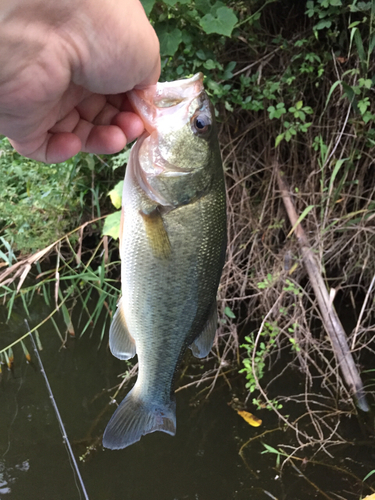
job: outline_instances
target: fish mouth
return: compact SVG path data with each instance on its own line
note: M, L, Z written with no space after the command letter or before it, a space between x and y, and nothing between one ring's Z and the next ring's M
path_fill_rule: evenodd
M169 162L164 157L159 145L160 136L165 132L180 128L190 121L191 116L190 103L204 93L203 73L198 73L191 78L170 82L161 83L143 88L134 89L127 94L132 107L142 120L146 131L140 136L132 150L134 173L141 187L152 200L163 206L172 206L154 187L152 179L156 177L179 177L191 174L191 170L182 168Z
M135 112L139 115L143 122L146 130L151 134L155 131L158 122L167 120L173 114L174 126L178 127L178 122L182 124L188 120L188 109L192 100L196 98L204 91L203 82L203 73L197 73L193 77L172 82L157 83L156 85L135 89L127 93L128 98Z

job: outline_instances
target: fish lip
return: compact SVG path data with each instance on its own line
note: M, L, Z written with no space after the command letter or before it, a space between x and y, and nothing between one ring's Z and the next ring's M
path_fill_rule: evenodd
M140 88L136 88L126 94L135 112L139 115L143 122L146 130L151 134L156 128L158 119L176 113L179 109L183 109L187 111L192 100L198 97L204 91L203 82L203 73L196 73L192 78L178 80L173 82L163 82L151 86Z

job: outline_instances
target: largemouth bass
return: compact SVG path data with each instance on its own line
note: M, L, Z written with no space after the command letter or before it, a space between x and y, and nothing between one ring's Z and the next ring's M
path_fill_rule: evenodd
M203 87L203 74L197 74L193 78L167 83L161 83L146 89L132 91L128 97L144 122L146 131L133 146L125 175L120 240L122 295L111 325L109 342L111 351L118 358L126 360L138 355L139 368L137 381L115 412L104 433L103 446L112 449L124 448L138 441L143 435L156 431L162 431L174 436L176 429L175 402L173 385L174 377L182 357L189 346L198 359L207 356L212 346L217 326L216 296L225 256L226 242L226 212L224 178L213 109Z

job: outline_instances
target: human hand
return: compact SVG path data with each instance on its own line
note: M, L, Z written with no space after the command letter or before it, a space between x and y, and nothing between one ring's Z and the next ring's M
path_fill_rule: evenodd
M100 154L111 154L119 151L143 132L144 126L140 118L132 111L124 93L132 88L155 84L160 74L159 42L138 0L35 0L2 0L0 7L0 123L0 133L7 136L15 149L24 156L48 163L62 162L81 151Z

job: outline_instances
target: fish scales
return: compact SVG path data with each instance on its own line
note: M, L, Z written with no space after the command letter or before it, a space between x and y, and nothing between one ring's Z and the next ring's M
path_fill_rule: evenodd
M217 267L222 254L220 243L223 229L220 219L213 228L212 220L221 210L224 203L223 196L217 197L210 193L193 204L181 207L163 217L172 248L170 259L161 259L156 263L151 250L147 244L147 237L139 213L139 196L134 196L133 219L129 221L129 226L124 222L124 229L134 236L123 241L122 256L123 267L122 281L129 284L123 298L128 327L136 341L139 364L139 372L138 379L147 384L147 379L154 381L165 390L165 381L169 382L167 389L169 398L175 367L172 363L168 366L164 361L168 358L178 360L181 351L194 340L201 331L217 291L218 272L211 274L207 269ZM182 328L190 334L185 339L177 334ZM185 231L181 234L181 225ZM215 236L218 241L215 246Z
M122 297L110 331L110 344L112 352L122 359L128 359L137 353L139 366L136 384L118 408L107 427L103 440L104 446L114 449L125 447L139 440L142 435L159 430L173 435L175 431L175 407L173 385L176 370L187 347L191 346L194 354L200 357L207 354L212 344L216 328L216 295L224 260L226 241L225 191L223 173L214 119L201 83L201 74L183 82L183 86L189 81L197 87L197 94L186 98L184 118L175 129L158 129L158 119L149 126L149 133L144 134L133 148L125 179L123 197L123 217L121 231L121 269ZM190 130L209 121L209 133L202 137L201 129L195 134Z

